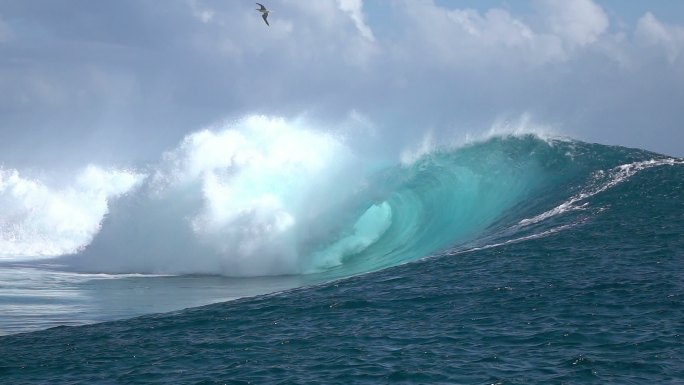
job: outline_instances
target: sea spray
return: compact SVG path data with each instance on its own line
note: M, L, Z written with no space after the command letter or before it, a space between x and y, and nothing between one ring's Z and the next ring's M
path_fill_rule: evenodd
M56 256L79 251L89 244L100 229L101 222L108 212L111 201L137 188L145 176L135 172L113 169L109 170L91 165L74 175L65 176L61 182L65 186L55 187L24 176L18 170L0 168L0 260L26 260Z
M177 148L166 153L139 193L117 203L97 238L85 251L67 260L73 268L92 271L188 274L217 274L236 276L298 274L309 268L302 266L300 255L314 250L333 233L355 219L348 200L366 182L364 178L369 168L334 136L304 127L299 123L253 115L240 121L203 130L187 136Z

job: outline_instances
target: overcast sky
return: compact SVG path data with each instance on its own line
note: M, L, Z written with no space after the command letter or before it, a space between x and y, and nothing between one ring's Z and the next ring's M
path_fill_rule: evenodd
M428 131L438 139L452 140L489 130L495 123L524 121L582 140L641 148L684 157L684 1L617 0L455 1L385 0L272 0L264 4L273 11L266 26L252 1L216 0L128 0L106 1L78 0L1 0L0 5L0 166L13 167L95 163L132 164L158 159L162 151L172 148L187 134L214 123L251 114L264 114L289 118L304 116L322 130L355 124L372 130L378 143L399 147L420 140Z

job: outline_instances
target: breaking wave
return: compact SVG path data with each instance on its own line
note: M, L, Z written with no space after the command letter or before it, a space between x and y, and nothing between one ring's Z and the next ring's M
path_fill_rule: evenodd
M193 133L146 170L116 170L90 166L72 178L54 186L21 175L17 170L0 168L0 259L7 261L32 260L48 257L68 269L93 272L169 274L218 274L230 276L251 276L320 273L342 276L376 270L438 253L554 233L560 227L546 226L548 219L583 209L585 199L612 187L640 170L679 161L645 152L565 140L542 139L534 135L504 135L459 147L426 150L388 167L388 160L358 155L337 136L309 129L296 122L253 116L234 123Z

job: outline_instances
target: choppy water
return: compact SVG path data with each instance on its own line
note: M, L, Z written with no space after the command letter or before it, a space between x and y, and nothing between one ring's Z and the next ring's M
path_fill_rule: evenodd
M75 287L74 292L55 293L66 304L72 296L87 295L89 305L104 310L131 299L160 298L148 311L164 311L175 299L190 306L237 297L245 298L184 310L75 327L63 327L0 337L0 379L7 383L429 383L496 384L566 383L667 384L684 383L684 166L682 161L643 151L566 141L546 141L529 136L499 138L460 149L429 154L411 165L385 169L377 176L378 185L346 197L343 212L351 213L338 227L325 223L326 234L339 233L321 244L320 239L287 238L304 249L314 250L295 268L307 272L269 278L221 278L208 276L97 278L67 272L83 281L53 287ZM137 306L90 321L145 313ZM113 230L91 250L102 250L115 238ZM154 289L134 290L157 285L170 296L154 295ZM12 306L26 310L26 303L22 293ZM4 290L2 308L11 302ZM183 279L194 282L183 291ZM23 315L6 322L21 323ZM248 283L236 292L236 282ZM116 294L106 302L104 293Z

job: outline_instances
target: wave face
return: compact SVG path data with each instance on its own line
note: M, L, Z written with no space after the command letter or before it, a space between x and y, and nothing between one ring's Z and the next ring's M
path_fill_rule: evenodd
M583 199L629 176L631 169L610 171L613 167L635 161L653 159L654 154L564 140L545 140L533 135L503 136L457 148L433 150L408 163L390 166L381 153L373 159L357 155L337 136L307 129L302 123L262 117L250 117L230 125L191 134L153 166L142 172L113 171L108 173L92 166L74 187L53 191L35 182L22 181L17 174L0 175L1 204L10 206L10 216L1 223L4 260L23 260L41 257L60 257L54 262L76 271L118 273L181 274L208 274L240 277L249 276L318 274L328 277L338 277L378 270L455 248L464 249L526 236L542 230L547 218L569 211L579 210ZM19 210L16 201L25 204L39 202L37 211Z
M566 144L548 142L533 136L512 137L498 138L457 149L435 151L421 157L413 164L394 167L375 175L373 192L382 192L343 238L312 255L310 265L318 269L331 269L342 273L371 271L413 260L480 237L517 206L533 199L546 189L559 183L564 183L577 176L578 168L565 154Z

